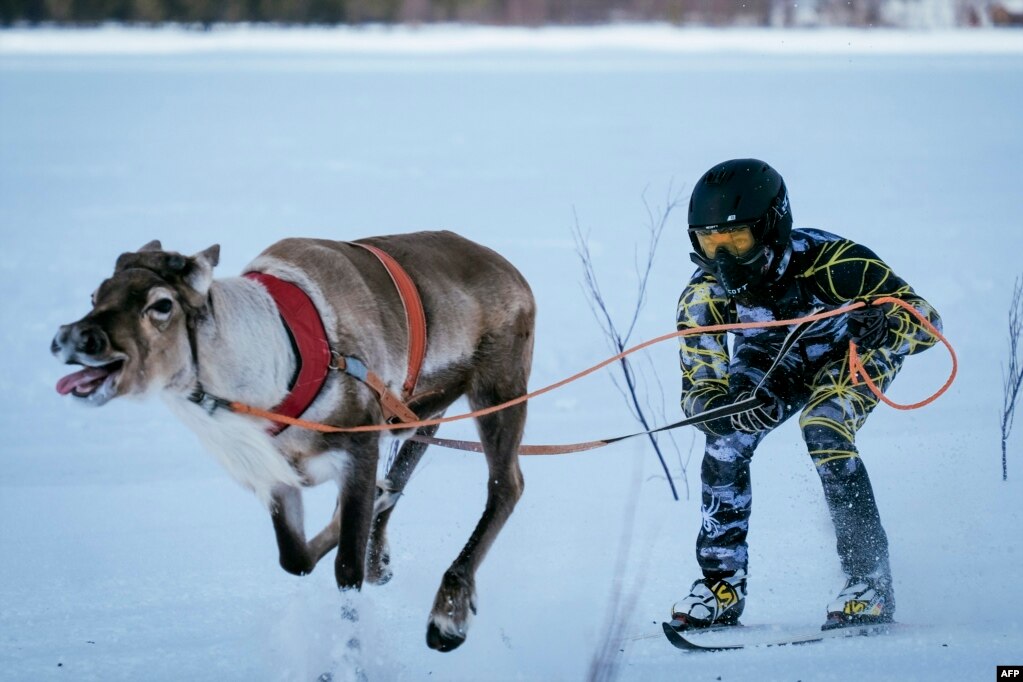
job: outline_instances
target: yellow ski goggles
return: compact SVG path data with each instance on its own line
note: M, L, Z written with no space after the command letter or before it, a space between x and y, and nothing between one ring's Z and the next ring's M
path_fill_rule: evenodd
M701 249L707 259L713 259L718 250L723 248L734 256L740 258L751 253L757 245L750 225L737 225L733 227L697 229L692 230Z

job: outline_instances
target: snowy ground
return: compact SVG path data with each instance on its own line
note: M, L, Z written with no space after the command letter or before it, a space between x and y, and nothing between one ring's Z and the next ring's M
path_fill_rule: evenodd
M55 329L87 311L89 295L119 254L155 238L186 253L222 243L221 272L232 275L268 243L289 235L347 238L427 228L450 228L499 250L526 274L540 305L533 387L545 386L608 355L589 313L570 234L575 219L589 232L596 266L613 306L623 318L632 302L633 251L643 243L647 199L656 207L718 160L740 156L764 157L786 175L797 224L836 231L871 245L940 310L961 358L961 377L945 399L919 412L879 409L859 438L891 540L900 620L919 627L893 637L702 656L682 656L656 636L659 622L697 574L693 546L700 519L695 498L673 503L648 447L636 440L585 455L525 460L526 495L479 573L479 614L463 648L441 656L424 645L425 620L440 576L469 534L483 506L485 468L475 455L436 450L429 454L393 518L394 581L360 595L370 680L583 679L603 634L623 527L638 496L629 559L621 584L631 608L618 658L622 680L986 680L1002 665L1023 663L1021 435L1011 439L1009 484L1000 482L998 414L1006 312L1023 242L1018 231L1023 150L1023 34L999 32L945 34L676 32L601 29L587 45L530 41L450 48L480 37L449 27L416 50L415 33L349 32L318 48L294 31L268 32L239 49L230 33L0 31L0 310L4 348L0 418L0 679L311 680L334 667L344 642L330 568L297 579L279 570L270 522L255 499L232 483L158 401L115 403L93 411L59 398L52 387L62 372L47 350ZM792 423L766 440L754 463L755 493L747 622L816 623L842 581L819 484ZM608 372L532 403L527 441L570 442L636 430ZM691 271L681 210L663 238L635 342L672 330L676 295ZM948 359L940 348L909 361L892 394L906 402L928 395L946 377ZM663 385L667 419L677 418L677 363L670 342L652 352L647 376ZM692 478L698 478L700 440L685 430L676 437ZM325 521L333 505L330 490L311 494L310 525ZM159 50L158 33L202 48ZM470 436L464 425L441 435Z

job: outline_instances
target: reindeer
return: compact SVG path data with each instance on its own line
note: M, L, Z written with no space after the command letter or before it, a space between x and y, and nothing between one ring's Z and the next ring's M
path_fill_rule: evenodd
M321 433L292 426L280 432L269 421L224 408L231 400L269 410L287 400L303 370L299 343L261 276L270 276L298 286L318 312L333 361L344 357L373 371L392 390L403 384L411 327L395 284L370 247L392 256L416 283L427 323L426 352L416 390L406 406L423 420L441 415L462 394L474 410L501 404L526 392L534 337L535 304L528 283L510 263L493 251L450 232L425 232L344 242L292 238L272 244L245 269L245 276L214 280L219 244L189 257L164 250L158 240L118 257L114 273L93 293L91 313L59 329L50 349L60 361L84 367L59 381L57 391L98 407L115 398L158 392L238 482L253 491L269 510L284 571L304 576L336 546L335 579L340 591L360 590L365 581L381 585L391 578L386 528L397 499L427 446L405 439L379 487L376 482L381 432ZM476 607L475 572L524 491L518 453L527 413L524 403L475 419L489 468L486 509L463 550L444 574L427 624L427 645L448 652L463 642ZM330 371L301 417L342 427L381 424L387 419L378 394L351 372ZM302 489L332 480L339 486L337 509L327 526L309 541L304 534ZM416 434L432 436L437 426L419 428ZM399 439L411 437L413 429L395 431Z

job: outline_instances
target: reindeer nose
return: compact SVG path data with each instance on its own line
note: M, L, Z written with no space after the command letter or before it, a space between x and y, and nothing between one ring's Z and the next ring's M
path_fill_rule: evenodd
M76 329L76 350L87 355L96 355L102 352L106 347L106 335L97 327L88 326Z
M98 355L108 350L109 342L107 335L100 327L90 323L81 324L77 323L60 327L51 344L51 353L69 363L75 355L93 356Z

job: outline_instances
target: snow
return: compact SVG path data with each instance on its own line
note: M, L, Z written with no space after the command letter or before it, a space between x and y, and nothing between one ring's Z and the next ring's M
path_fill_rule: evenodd
M529 279L540 307L532 388L542 387L607 357L609 350L590 314L570 233L576 220L588 234L598 276L620 321L631 313L635 250L643 251L647 200L656 208L719 160L740 156L764 157L786 176L797 224L842 233L874 248L939 309L961 360L961 375L949 393L929 408L907 413L879 407L858 439L891 541L900 620L915 627L905 635L702 656L682 655L662 642L658 625L694 578L700 438L687 429L677 433L691 498L673 503L650 447L638 439L574 456L523 459L526 494L478 574L479 611L463 648L443 656L424 646L425 620L442 573L469 536L484 503L485 466L477 455L432 449L397 507L391 528L394 580L358 595L368 679L533 680L584 679L603 635L612 590L630 607L617 658L622 680L984 680L1023 655L1020 433L1010 440L1009 483L1001 482L998 420L1006 312L1019 264L1020 108L1023 90L1023 34L993 31L950 33L838 32L722 32L633 27L504 32L488 29L308 31L247 28L204 33L106 28L84 31L0 31L0 274L3 356L0 458L0 679L310 680L341 665L351 625L342 624L329 561L304 579L280 571L270 522L256 499L235 485L159 400L117 401L92 411L58 395L53 387L64 371L47 349L58 325L79 318L118 254L155 239L187 253L222 244L221 274L233 274L274 239L302 235L343 239L417 229L450 228L503 252ZM751 535L750 623L814 624L842 583L829 519L796 426L789 422L762 444L753 465L755 507ZM528 443L567 443L637 430L607 371L537 400L530 408ZM678 292L691 270L681 208L662 239L635 343L671 331ZM667 342L641 364L661 424L677 418L677 351ZM925 397L947 377L949 358L940 347L908 361L891 394L904 403ZM330 519L334 494L323 487L308 495L309 529ZM622 535L631 539L623 576L615 573ZM444 426L441 436L472 438L472 427Z
M1010 29L968 30L945 28L913 31L892 29L810 29L781 31L752 28L717 29L656 24L627 24L589 27L551 26L537 28L439 25L401 26L280 27L255 24L215 25L208 30L184 30L179 26L129 27L114 24L88 30L53 27L9 29L2 34L0 54L137 54L230 54L271 51L277 54L475 55L499 52L530 53L540 50L555 53L618 50L675 54L737 53L756 54L1019 54L1023 47L1018 31Z

